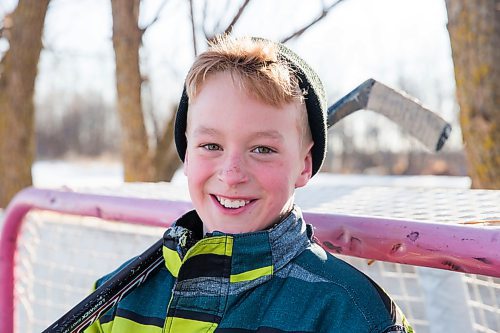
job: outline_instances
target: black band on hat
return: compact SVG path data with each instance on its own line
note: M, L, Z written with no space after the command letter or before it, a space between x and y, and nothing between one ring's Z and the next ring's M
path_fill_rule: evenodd
M326 95L321 81L318 76L308 64L296 54L282 44L259 38L252 38L255 40L260 40L275 44L278 49L278 57L284 60L291 68L293 73L297 77L300 89L304 92L304 97L308 116L308 120L314 144L311 150L312 158L312 175L316 174L322 166L326 155L327 133L326 113L327 109ZM187 145L187 140L185 135L187 124L187 115L189 102L185 86L184 88L175 119L174 137L178 154L182 161L184 161Z

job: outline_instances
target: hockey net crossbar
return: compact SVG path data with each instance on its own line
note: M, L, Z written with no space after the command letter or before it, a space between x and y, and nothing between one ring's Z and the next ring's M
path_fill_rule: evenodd
M137 254L161 237L164 228L192 207L189 202L155 198L154 194L147 198L137 198L126 192L119 195L82 193L30 188L20 193L5 212L0 249L0 332L40 332L89 292L94 280L113 269L123 261ZM341 256L379 282L401 306L419 332L430 332L428 301L425 297L427 288L422 285L422 266L462 271L469 274L453 274L453 279L462 281L468 310L471 314L471 326L477 332L494 332L500 330L500 275L499 242L492 242L500 234L494 216L488 215L486 220L478 220L475 215L472 223L447 224L442 233L443 223L433 223L414 220L335 215L316 209L305 213L306 220L315 226L316 234L326 249ZM369 265L361 258L381 260ZM64 280L57 280L53 277L64 276ZM41 243L45 244L43 249L38 247ZM332 223L339 224L334 229ZM468 242L464 239L476 239Z

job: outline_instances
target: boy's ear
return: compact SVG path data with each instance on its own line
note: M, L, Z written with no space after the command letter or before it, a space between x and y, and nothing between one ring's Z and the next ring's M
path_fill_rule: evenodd
M311 178L312 176L312 156L311 149L313 145L314 144L311 144L303 160L303 167L297 179L295 184L295 188L299 188L305 186Z
M186 131L184 134L186 142L186 145L184 151L183 169L183 172L185 176L187 176L188 160L188 140L187 129L186 127Z
M186 149L183 165L183 171L184 175L188 176L187 175L187 171L188 161L188 153L187 149Z

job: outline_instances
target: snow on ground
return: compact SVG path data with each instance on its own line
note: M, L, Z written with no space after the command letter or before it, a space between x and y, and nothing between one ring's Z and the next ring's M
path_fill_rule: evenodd
M72 187L85 186L118 186L123 183L123 169L121 163L117 162L88 161L78 162L71 162L57 160L53 161L39 161L35 163L32 170L34 186L38 187L49 188L68 186ZM457 188L469 188L471 183L469 177L433 176L390 176L368 175L346 175L319 173L317 176L313 177L308 186L326 185L339 186L384 186L407 187L434 187ZM187 181L180 169L173 178L172 182L179 184L185 184Z
M120 162L87 161L73 162L58 160L49 160L47 161L36 161L32 169L33 183L35 187L49 188L65 186L117 186L123 183L123 168Z

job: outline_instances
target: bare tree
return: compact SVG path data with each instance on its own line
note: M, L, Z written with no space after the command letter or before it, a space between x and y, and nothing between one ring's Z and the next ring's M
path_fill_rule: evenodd
M476 1L460 0L446 0L448 16L448 26L451 42L455 74L458 101L460 106L460 119L468 162L469 171L474 187L481 188L500 189L500 51L500 0L480 0Z
M143 110L141 100L141 88L144 81L139 69L139 50L142 44L142 37L145 31L158 20L159 15L143 28L139 28L138 24L140 0L112 0L113 30L113 43L115 52L116 66L117 104L122 130L122 157L124 168L125 181L151 181L170 180L180 163L175 152L170 143L173 133L173 120L170 121L162 132L157 133L155 146L151 148L146 130ZM166 1L160 6L160 12L166 2Z
M41 40L45 17L50 0L20 0L14 12L6 17L2 26L2 37L7 38L10 46L0 63L0 207L5 207L15 193L23 188L32 184L31 168L34 158L35 145L34 132L34 113L33 94L38 62L42 46Z
M169 120L162 131L156 130L160 127L156 125L155 145L149 145L145 122L145 112L141 102L141 88L144 83L144 79L141 75L139 65L139 50L141 46L143 33L158 20L161 9L165 6L166 0L161 4L158 14L151 22L141 29L138 24L140 0L111 0L113 20L113 40L116 62L116 76L118 107L122 130L122 157L125 175L125 181L169 181L180 164L173 141L174 117ZM187 0L189 6L192 38L194 54L197 55L197 26L200 26L206 41L210 41L217 35L223 33L230 33L249 7L251 0L242 0L238 9L227 25L222 25L222 17L217 21L213 29L207 29L207 11L208 1L205 0L203 14L200 18L201 24L197 24L193 0ZM344 0L337 0L328 6L324 5L321 13L305 26L289 35L286 40L298 37L304 32L325 18L330 10Z
M152 161L148 147L148 138L144 122L141 103L141 89L142 81L139 66L139 49L141 45L142 33L137 24L139 16L139 10L140 0L112 0L113 30L113 44L115 52L116 70L117 107L120 118L122 130L122 155L125 181L148 181L152 179Z

